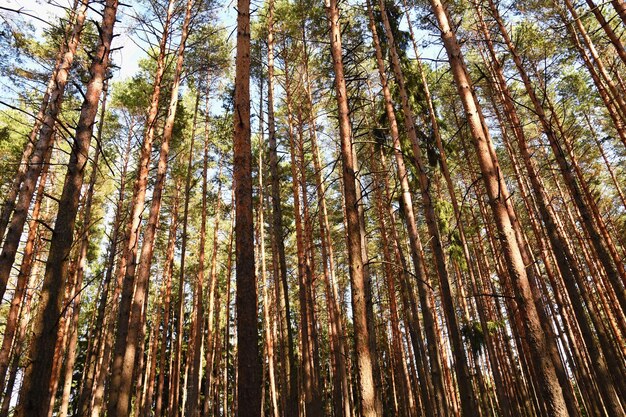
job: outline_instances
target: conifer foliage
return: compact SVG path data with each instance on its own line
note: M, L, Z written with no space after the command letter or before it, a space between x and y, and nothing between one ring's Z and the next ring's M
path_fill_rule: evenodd
M25 0L0 6L0 417L206 417L210 416L333 417L570 417L626 415L626 13L623 1L397 0L279 0L223 2L216 0L77 0L47 3Z

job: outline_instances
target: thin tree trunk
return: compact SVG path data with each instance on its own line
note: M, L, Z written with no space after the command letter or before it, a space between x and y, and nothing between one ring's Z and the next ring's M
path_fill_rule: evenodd
M399 385L399 393L395 393L396 389L394 386L394 397L397 404L396 408L401 410L400 416L409 416L413 415L410 402L413 400L410 388L410 382L406 362L403 361L401 351L403 350L401 334L399 324L399 318L397 304L395 276L396 272L393 267L392 256L389 249L391 247L388 236L386 220L385 222L386 213L383 206L385 203L383 197L383 186L377 185L376 205L381 239L383 246L383 271L385 276L389 301L389 308L391 335L391 345L390 349L393 355L391 359L393 372L392 377L394 376L397 381L394 385ZM428 406L427 415L435 415L430 404L430 399L426 390L426 384L424 381L420 386L426 394L421 398ZM379 171L384 175L384 167L382 163L378 163L374 170ZM371 13L371 6L367 11ZM383 90L387 85L383 83ZM420 375L420 379L423 380L423 375ZM380 180L376 178L377 183Z
M615 173L615 169L612 167L611 162L607 156L602 141L598 137L597 133L593 126L589 117L585 113L584 117L590 130L591 134L604 162L616 192L624 208L626 208L626 196L617 178Z
M540 211L541 217L544 221L546 233L553 248L554 254L568 294L572 301L572 305L586 345L594 365L595 372L600 379L599 389L603 396L606 406L614 413L619 414L623 412L615 395L605 360L601 357L600 349L588 321L581 297L575 283L583 281L580 271L576 268L573 256L568 247L564 244L564 240L557 230L553 212L549 210L545 200L545 191L539 179L539 175L530 153L521 124L509 92L501 69L501 65L498 61L489 38L487 38L495 73L506 111L514 131ZM483 29L483 34L487 37L488 33L485 28L479 10L479 15ZM585 291L584 287L580 287L580 291Z
M626 311L626 291L620 281L619 272L613 262L611 255L605 246L604 241L598 228L594 221L593 214L587 204L569 164L565 158L565 152L558 139L552 125L541 104L529 77L511 40L495 5L491 0L489 1L491 12L497 23L501 34L511 53L537 116L538 116L545 134L548 139L565 182L580 213L581 219L585 229L591 238L591 243L596 252L605 272L617 295L623 311Z
M220 154L219 159L219 166L217 175L218 187L216 196L217 202L215 207L214 232L212 246L210 275L209 276L209 294L207 318L206 341L207 348L206 349L205 360L206 372L205 385L204 414L208 414L211 389L214 382L213 378L214 360L216 351L215 344L217 339L216 326L219 326L219 294L217 270L218 242L219 223L221 215L221 196L222 182L221 178L222 172L222 158ZM207 149L208 151L208 130L206 134Z
M386 115L390 123L394 154L396 160L397 174L401 187L402 207L409 235L412 255L418 276L418 286L422 303L422 311L426 326L426 333L429 340L431 363L431 376L435 392L435 403L432 407L437 407L438 414L442 416L447 415L446 405L447 401L442 379L443 373L439 356L435 348L438 337L434 331L434 324L435 320L429 298L426 295L429 290L427 284L427 278L423 264L420 260L422 249L418 234L411 194L409 189L408 176L404 163L397 124L386 77L381 71L382 59L382 51L377 50L377 61L379 57L379 75L383 84L383 94L385 98ZM375 47L379 43L375 28L371 24ZM411 122L411 130L415 135L415 127ZM390 48L393 44L393 39L390 39ZM387 31L391 30L387 21ZM402 79L396 75L396 80ZM427 397L422 401L428 401Z
M178 186L176 189L173 207L171 211L171 216L166 253L166 259L163 267L165 286L166 287L165 294L163 318L163 330L167 337L169 328L170 330L172 280L178 223L178 213L179 197ZM158 364L159 374L157 384L156 398L154 410L154 417L161 417L162 414L164 394L167 356L166 354L168 337L162 339L159 356L159 366ZM173 337L174 331L169 331L170 340ZM172 378L172 372L168 376ZM148 414L150 409L146 409Z
M120 405L120 417L124 415L130 399L118 400L122 394L123 373L128 373L128 369L124 369L124 359L126 343L128 338L132 301L135 284L135 273L141 218L144 208L152 147L158 112L158 107L161 91L161 85L165 70L165 63L166 49L170 32L170 25L174 9L174 0L169 0L166 16L163 25L163 31L159 46L159 54L157 58L155 76L149 110L147 114L143 141L138 162L138 166L125 239L125 249L118 268L119 277L124 277L120 303L118 310L118 324L115 339L113 359L108 390L107 411L107 416L114 417L119 403L123 403L127 405Z
M26 313L23 310L23 300L27 293L27 287L35 261L37 245L36 245L38 226L38 222L40 218L41 205L43 200L47 179L52 148L49 148L45 159L45 163L41 173L34 205L31 215L31 219L29 223L29 230L23 253L22 261L16 282L16 285L7 316L4 331L2 345L0 351L0 393L4 392L6 379L10 364L15 360L19 360L18 352L21 348L18 349L19 341L16 337L19 335L20 327L20 313L23 317Z
M430 191L430 180L427 175L417 135L413 113L407 96L404 79L391 28L383 0L379 0L379 5L389 45L393 69L401 98L405 124L405 129L412 145L413 155L417 168L423 208L428 229L437 273L440 283L441 294L451 345L459 391L461 399L462 415L466 417L473 415L477 407L472 387L466 355L461 337L448 276L442 242ZM404 205L412 208L407 179L401 179L407 175L399 171L398 176L403 184L402 190ZM392 128L392 138L395 130L394 149L397 165L404 164L397 161L402 157L402 152L396 125L396 129ZM390 94L386 106L388 108L387 115L393 110Z
M357 372L359 377L360 409L363 417L373 417L377 415L376 405L379 397L374 381L373 369L376 358L372 356L370 345L370 337L366 309L365 278L363 269L362 248L362 242L359 221L355 165L352 141L352 132L349 115L348 98L342 58L341 33L337 0L326 0L325 4L330 33L331 51L334 69L336 97L338 107L343 173L344 196L347 224L347 247L349 258L349 268L352 291L352 304L354 327L355 348L357 359Z
M81 302L82 288L87 260L87 253L89 246L89 240L91 229L93 226L91 218L94 190L98 172L98 163L100 155L100 143L102 136L106 111L107 89L108 83L106 80L103 89L103 100L101 105L100 120L96 140L96 149L91 166L92 171L83 208L82 229L80 233L81 239L74 281L75 279L76 294L73 301L71 323L70 337L67 349L67 355L65 361L65 368L63 389L59 414L60 417L67 417L73 377L74 366L77 354L78 334L78 323L81 306Z
M230 340L231 336L230 329L231 313L230 315L231 297L232 265L235 216L235 206L231 204L231 212L230 214L231 220L227 253L226 275L226 301L225 306L226 310L225 319L225 333L224 338L225 364L223 378L224 393L223 400L223 406L224 414L231 415L234 413L229 413L229 404L234 404L234 401L229 401L229 367L230 345ZM234 390L230 398L234 400L236 397L236 393ZM234 199L234 183L231 194L231 199Z
M145 312L143 308L148 290L149 276L153 257L155 236L159 219L163 191L166 179L170 141L172 136L178 101L178 93L183 67L185 47L189 29L194 0L188 0L186 4L185 16L182 28L182 32L177 53L176 64L168 111L163 132L155 182L147 225L143 233L143 244L136 276L134 272L138 262L132 258L132 262L127 263L125 274L125 283L134 281L134 291L130 305L130 317L124 317L120 314L120 326L122 321L128 321L128 331L124 343L120 339L121 334L116 341L116 362L121 362L120 372L114 375L110 392L117 392L116 403L108 405L110 417L126 417L129 413L133 376L135 369L135 359L137 351L141 352L143 345L142 319ZM140 199L142 207L145 200L145 188Z
M615 49L623 63L626 64L626 51L620 39L613 30L609 22L605 18L599 6L595 4L593 0L586 0L587 4L594 15Z
M234 110L234 148L233 179L235 186L236 223L235 221L236 263L237 366L237 380L244 383L237 385L236 408L235 417L255 417L261 415L261 394L260 385L262 380L257 331L257 297L254 261L254 237L252 191L252 168L250 118L250 0L238 0L237 7L238 14L237 23L237 47Z
M49 103L50 97L54 89L56 77L61 64L64 50L64 45L57 55L54 69L48 82L46 89L42 98L42 102L35 118L34 125L30 133L23 152L17 171L9 189L5 197L0 214L0 243L2 242L12 213L15 207L17 197L22 183L29 167L29 160L35 149L37 137L42 125L45 114ZM79 2L75 0L75 7Z
M9 414L9 410L12 400L13 391L17 377L18 371L23 350L23 346L27 331L29 320L30 322L31 304L34 291L32 287L27 289L23 305L20 312L20 316L19 329L15 339L15 344L6 385L6 390L3 392L4 396L0 411L0 417L7 417ZM38 266L31 262L32 269L29 278L30 280L37 275Z
M320 160L314 105L312 95L309 73L308 56L305 26L303 22L304 79L307 98L311 113L309 123L311 150L315 174L315 184L317 193L319 208L318 212L320 228L321 253L327 302L329 307L329 334L334 366L333 399L334 409L336 416L351 417L350 399L346 365L346 351L343 325L341 319L341 311L338 301L337 284L335 274L335 265L330 223L328 217L328 211L326 201L326 189L322 177L322 166Z
M516 292L520 316L523 320L528 344L531 351L533 363L538 373L542 399L550 417L568 416L567 408L554 366L548 353L548 342L542 329L532 295L528 278L520 249L521 242L517 241L511 219L501 192L506 188L498 162L490 152L491 140L487 127L483 123L482 112L473 94L473 89L456 36L451 29L447 13L439 0L430 0L431 6L439 25L441 35L448 57L457 89L462 101L486 188L497 227L502 240L501 245L512 284Z
M120 287L113 279L115 268L115 261L118 256L117 246L120 240L119 236L123 214L123 209L127 179L127 173L133 134L134 119L132 119L128 128L127 141L123 158L123 164L120 176L120 182L114 220L112 226L112 231L110 236L105 277L102 284L102 293L99 300L97 316L90 333L98 342L91 345L95 348L87 354L86 369L77 408L79 415L84 417L91 416L94 404L101 400L98 396L98 380L103 381L102 365L108 367L108 345L114 331L112 313L107 315L107 310L114 311L114 308L107 309L109 294L117 303L119 295Z
M277 258L276 266L273 270L276 282L276 297L279 309L280 327L286 339L281 341L281 405L286 417L297 417L299 408L298 399L298 383L297 379L293 335L291 323L291 310L288 292L287 269L284 242L284 233L280 192L280 180L278 168L278 158L274 108L274 29L273 25L274 11L274 0L269 0L268 7L268 36L267 40L268 54L268 134L269 156L270 182L272 206L272 251L273 257Z
M180 261L180 271L178 293L175 315L176 339L173 363L173 369L170 379L168 406L168 415L175 417L178 413L180 405L179 401L183 343L184 301L184 285L186 253L188 235L187 230L188 222L189 204L191 196L191 184L193 164L195 138L200 95L197 95L194 110L186 176L185 195L183 218L183 224Z
M308 416L320 416L322 412L321 403L317 384L313 354L313 341L312 327L311 300L308 293L311 286L311 268L304 239L303 215L299 190L300 182L298 171L299 162L296 153L296 140L300 140L302 136L302 124L300 119L298 135L294 134L294 123L292 115L294 111L292 105L292 82L289 70L289 63L286 52L283 58L285 62L284 74L285 78L285 89L288 125L288 137L291 160L292 187L296 238L296 247L298 263L298 292L300 304L301 352L302 362L301 366L302 370L301 386L303 390L302 394L304 398L304 413Z
M208 105L209 95L207 90L206 97L204 139L204 150L202 174L202 187L200 233L200 238L198 250L198 271L195 279L194 298L190 337L190 345L188 357L191 376L188 387L188 394L186 406L186 415L193 417L199 416L200 410L200 382L203 336L203 325L205 320L203 292L205 269L206 226L207 218L207 188L209 145L209 110ZM206 344L205 350L210 351L210 344ZM211 313L209 310L208 319L211 323ZM207 378L211 373L207 367ZM217 228L215 232L217 237Z
M270 284L267 274L265 248L265 230L264 209L265 205L264 190L264 173L265 169L263 156L265 151L264 144L263 91L263 78L261 75L259 97L259 140L258 151L259 155L258 164L258 197L259 203L257 211L258 217L259 250L262 292L263 300L263 320L269 384L269 392L271 416L276 417L280 417L280 410L278 406L278 392L276 384L276 377L274 343L274 338L275 334L272 330L275 320L270 314L270 297L268 293L268 288ZM217 247L217 232L216 232L214 243L213 267L216 263ZM216 225L215 230L217 231L218 217L216 215ZM261 406L263 413L265 409ZM279 278L275 276L275 281Z

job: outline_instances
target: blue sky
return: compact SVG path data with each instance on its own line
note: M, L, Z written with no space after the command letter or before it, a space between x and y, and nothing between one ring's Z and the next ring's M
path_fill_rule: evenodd
M142 50L132 41L128 28L128 8L121 8L121 22L118 23L116 33L121 34L114 39L114 49L123 46L121 50L115 52L115 61L120 67L118 74L116 74L116 79L123 79L131 76L138 70L138 61L143 55ZM63 15L66 9L71 8L73 0L5 0L7 7L16 9L23 8L25 12L33 14L46 21L51 22L57 22L59 17ZM37 36L41 36L47 25L39 20L28 18L26 19L35 27Z

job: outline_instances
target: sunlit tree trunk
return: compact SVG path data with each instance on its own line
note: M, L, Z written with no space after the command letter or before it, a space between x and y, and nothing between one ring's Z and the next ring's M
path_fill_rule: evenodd
M233 179L235 187L234 201L236 206L235 235L236 270L237 374L237 379L240 383L237 387L235 417L253 417L260 416L261 372L257 328L257 297L254 261L254 238L252 192L252 170L250 112L250 0L238 0L237 9L237 49L235 83L234 116L234 148Z
M276 284L275 289L280 321L280 327L283 338L281 342L281 407L287 417L297 417L299 407L297 399L298 391L298 383L296 371L293 332L291 324L291 309L288 295L287 270L284 243L284 233L280 192L280 182L274 109L275 105L274 82L274 0L269 0L268 7L268 35L267 39L268 81L268 137L270 181L272 209L272 255L275 260L273 268Z
M124 355L128 337L132 302L135 283L135 274L141 218L144 208L152 148L161 92L161 85L165 69L165 63L166 49L170 32L170 25L174 10L174 0L169 0L160 41L150 105L147 113L143 141L138 162L138 166L127 223L124 247L124 251L118 269L118 276L123 278L122 283L121 298L118 310L118 324L115 336L113 362L111 367L107 403L107 414L112 417L116 415L116 410L122 394L123 373L128 374L128 369L124 370ZM125 405L118 411L123 415L128 407L130 399L126 398L121 401Z
M101 140L104 124L104 119L106 110L107 84L103 88L104 99L101 106L100 121L96 140L98 144L96 148L91 167L91 175L86 193L85 201L83 206L82 229L80 232L80 244L74 273L76 278L74 278L76 293L72 302L70 331L65 362L65 371L63 377L63 388L59 413L59 417L67 417L73 378L74 366L76 361L78 340L78 323L81 307L82 289L87 259L87 252L89 248L89 239L92 227L92 210L94 191L98 174L98 165L100 154L99 144Z
M3 298L11 271L13 266L28 213L38 180L44 163L44 159L48 148L52 147L56 122L60 112L63 99L73 61L79 44L87 13L88 0L82 0L78 9L75 22L66 45L63 49L61 61L54 75L54 86L51 92L43 121L36 144L29 161L28 166L15 203L12 217L8 225L8 229L0 255L0 299ZM10 216L10 211L5 216Z
M12 355L8 377L6 381L6 390L3 392L4 396L0 410L0 417L8 417L11 404L13 397L13 392L17 378L21 356L23 352L23 345L26 335L28 326L31 316L31 308L34 290L30 287L26 292L24 301L20 313L19 329L15 337L15 346ZM32 273L29 277L32 282L37 273L39 268L32 262Z
M47 182L52 148L48 148L38 186L29 224L29 230L23 252L22 261L15 285L16 285L6 319L0 355L0 393L4 392L7 375L11 363L19 360L21 348L21 341L19 337L21 318L27 315L24 309L24 298L27 294L27 288L37 254L38 222L41 216L41 207Z
M190 366L190 375L189 384L187 388L188 394L186 405L186 415L192 417L198 416L200 412L200 382L204 324L205 319L203 290L204 285L206 237L208 176L209 140L209 109L207 105L205 109L205 117L202 176L200 235L198 250L198 269L194 284L192 318L190 336L190 343L188 351L188 362ZM209 95L207 91L206 101L208 105ZM210 351L210 344L204 347ZM211 315L209 311L208 320L211 321ZM206 374L210 378L210 371Z
M374 381L373 368L373 362L378 359L372 356L366 308L365 280L363 268L362 249L362 242L359 221L355 165L352 141L352 131L350 122L347 91L342 58L341 35L339 20L339 10L336 0L326 0L325 4L330 33L331 50L335 79L335 89L338 108L341 145L342 172L347 226L347 247L349 258L349 268L352 293L352 301L355 347L357 362L356 368L359 379L358 385L360 397L360 409L363 416L372 417L377 415L376 406L378 395Z
M417 135L413 112L410 106L398 55L395 47L395 43L383 1L381 0L379 5L388 41L394 74L401 98L406 132L410 140L417 169L422 203L432 246L437 274L439 278L441 293L452 350L459 391L461 398L462 416L468 416L473 415L476 409L476 405L466 357L453 301L441 238L438 227L430 190L431 186L427 173ZM404 180L400 177L402 173L398 172L398 176L404 184L402 188L403 197L405 206L412 207L408 185L408 180ZM402 152L396 126L395 130L394 151L397 166ZM389 95L387 107L392 110L391 98Z
M265 222L264 217L265 209L264 176L265 172L264 159L264 113L262 109L264 104L263 98L263 78L261 76L259 94L259 123L258 190L258 222L257 227L258 231L259 259L260 264L263 307L263 318L265 345L267 360L267 366L269 385L269 392L271 416L276 417L280 417L280 410L278 406L279 394L277 388L274 343L276 334L274 330L275 328L276 318L271 315L270 309L275 313L277 307L271 308L270 304L271 300L268 289L270 282L267 276L265 242ZM217 260L215 250L213 263L216 264ZM276 286L278 277L274 277Z
M576 266L572 253L566 245L562 236L557 229L553 212L548 209L544 188L539 178L539 174L530 152L521 123L518 116L498 60L493 49L491 41L487 38L497 82L497 89L500 93L507 114L519 147L536 199L556 261L568 294L572 301L572 306L582 333L587 348L594 363L594 371L600 379L600 386L598 387L603 394L606 408L612 409L612 413L620 414L622 411L614 391L606 363L600 352L600 347L589 324L580 292L586 291L584 286L580 286L577 290L575 283L582 284L583 280L581 273ZM483 35L488 36L483 23ZM588 314L594 314L590 309Z
M302 34L303 40L304 86L308 103L310 107L309 131L316 189L319 207L318 213L320 228L321 253L323 268L325 292L329 310L329 326L330 348L332 353L333 379L333 405L336 416L351 417L350 400L346 364L346 350L343 325L341 318L341 311L338 301L337 283L335 273L335 262L330 223L328 217L328 210L326 202L326 187L323 181L323 170L321 164L317 133L315 104L313 102L309 72L309 55L307 47L306 29L303 23Z
M534 366L538 373L541 396L547 410L548 415L552 417L569 415L555 369L548 352L548 342L542 329L532 295L528 278L520 249L521 242L517 241L509 213L501 193L505 186L498 161L494 159L490 150L491 140L487 127L483 123L481 110L473 94L473 89L456 36L451 28L446 10L439 0L431 0L430 3L441 31L441 35L448 57L455 83L463 105L482 174L483 180L489 197L489 201L501 240L501 245L512 285L515 289L520 316L523 320L528 344L530 348Z
M48 400L56 336L59 332L58 319L61 315L63 299L63 289L67 281L69 255L74 236L74 228L82 184L98 106L109 62L109 56L118 4L117 0L106 0L100 27L100 36L90 69L90 76L75 133L75 137L59 206L63 208L57 215L44 277L44 282L38 311L33 328L34 332L28 356L34 360L25 372L19 403L16 416L47 416L49 404Z
M215 382L213 376L215 352L215 344L217 340L216 328L219 324L219 294L217 269L218 259L218 243L219 223L221 216L222 198L221 194L222 186L222 157L219 153L219 166L217 174L218 186L216 197L215 213L211 254L211 262L209 278L208 297L207 325L206 330L205 375L205 393L204 406L205 414L208 413L211 389ZM208 130L205 133L205 155L208 160ZM208 117L205 122L208 124Z
M29 167L29 160L35 149L37 138L43 122L51 95L55 86L56 77L61 64L64 50L64 44L57 56L54 69L49 80L45 91L42 98L42 102L36 115L34 125L29 135L17 170L10 187L4 198L2 208L0 212L0 243L2 243L11 215L15 207L17 197L22 183ZM75 1L75 7L79 2Z
M183 339L184 311L186 259L188 236L189 205L191 197L193 169L195 136L196 134L200 95L196 95L188 155L186 176L185 183L184 204L182 224L181 250L180 261L180 268L177 299L174 314L174 323L176 339L174 345L174 351L172 363L172 370L169 380L169 392L167 404L167 414L174 417L178 414L180 406L179 400L180 392L180 386L183 349Z
M112 281L115 275L115 261L118 257L118 245L121 239L120 233L122 226L122 219L124 215L124 200L126 193L127 176L135 119L131 118L128 128L127 141L123 158L118 195L108 251L106 272L102 285L102 293L99 299L97 316L90 333L99 341L91 346L95 348L89 353L86 362L86 370L77 408L80 416L90 416L97 417L103 401L105 373L102 368L108 369L115 323L114 317L117 303L121 289L121 282ZM116 300L109 309L109 300Z
M186 5L185 17L182 27L182 32L176 58L176 65L168 110L162 137L155 182L148 219L143 235L143 245L138 261L131 257L131 262L127 262L125 274L125 285L134 283L134 293L131 298L130 309L130 317L120 315L119 325L124 321L128 321L128 330L125 340L121 341L121 334L116 341L116 353L115 362L120 362L120 372L113 375L111 392L117 392L116 403L108 405L109 413L113 416L124 417L128 415L131 398L133 375L135 371L135 359L137 352L141 352L143 344L143 316L145 312L143 308L147 294L150 270L153 256L155 236L159 219L163 191L165 184L167 170L170 141L172 137L178 102L178 90L181 82L186 42L189 30L194 0L187 0ZM138 194L143 194L139 201L142 207L145 200L145 189ZM139 261L136 275L135 269Z
M179 196L179 192L175 191L174 203L171 212L171 216L165 262L164 261L163 270L165 286L165 293L163 319L163 329L169 337L170 343L174 342L172 340L174 332L170 328L171 315L172 309L172 280L176 242L179 221L178 216ZM168 338L162 338L160 346L158 370L159 368L159 373L156 385L156 396L154 410L154 416L161 417L163 409L166 370L167 366L167 344ZM173 344L170 344L170 353L171 355ZM169 377L172 378L172 373L169 373ZM150 409L148 406L147 413Z

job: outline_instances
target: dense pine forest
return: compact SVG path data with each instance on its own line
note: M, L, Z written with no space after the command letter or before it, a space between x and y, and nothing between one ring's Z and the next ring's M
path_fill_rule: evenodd
M626 416L626 7L624 0L230 0L6 0L0 8L0 417L204 417L209 416L270 417L617 417Z

